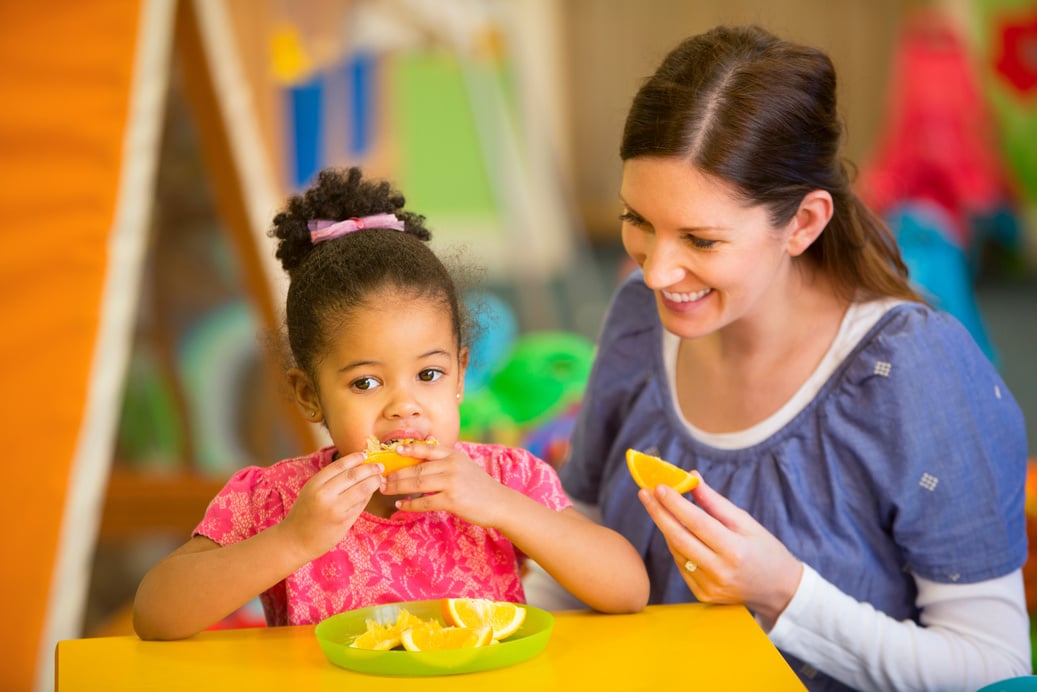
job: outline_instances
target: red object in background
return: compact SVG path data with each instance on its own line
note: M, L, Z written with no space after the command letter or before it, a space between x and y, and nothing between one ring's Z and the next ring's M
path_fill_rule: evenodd
M1037 89L1037 7L1035 7L1032 15L1012 22L1006 21L1000 22L1000 42L998 56L995 63L996 69L1018 92L1027 93Z
M1037 613L1037 560L1033 557L1037 547L1037 457L1029 461L1027 473L1025 492L1025 507L1027 534L1029 547L1029 557L1023 568L1023 576L1027 610L1032 614Z
M949 16L933 8L915 11L906 18L894 63L885 119L875 157L862 171L861 195L877 213L884 214L900 204L924 200L937 203L947 211L954 224L952 241L964 248L970 247L970 218L992 213L1009 200L1008 174L999 158L994 123L980 89L978 75L965 42Z

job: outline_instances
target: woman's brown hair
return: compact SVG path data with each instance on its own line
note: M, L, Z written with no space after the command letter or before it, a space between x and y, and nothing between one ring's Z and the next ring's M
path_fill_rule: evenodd
M623 160L645 156L682 158L699 170L733 184L748 202L765 206L775 227L789 222L806 193L819 189L830 192L835 209L827 228L806 252L829 278L836 291L847 300L887 297L921 300L908 283L908 272L890 229L855 195L839 147L843 131L836 107L836 73L830 58L819 50L784 41L758 27L720 27L685 40L672 50L637 92L626 120L620 151Z

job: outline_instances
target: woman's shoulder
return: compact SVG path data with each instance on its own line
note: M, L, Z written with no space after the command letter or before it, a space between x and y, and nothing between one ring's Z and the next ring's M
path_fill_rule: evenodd
M892 440L894 428L911 437L939 435L948 440L971 435L976 429L997 430L998 444L1016 442L1023 430L1021 410L997 370L966 329L953 316L920 303L901 303L888 310L861 340L854 352L844 362L843 376L834 378L832 392L842 393L829 398L828 416L836 416L833 406L844 416L872 426L882 426Z
M659 324L654 292L646 286L640 269L635 269L626 276L616 289L610 301L602 333L602 339L621 337L625 335L634 335L658 328Z
M873 365L876 374L887 376L898 366L901 375L924 377L937 371L943 380L951 373L975 374L981 372L996 374L994 367L964 326L950 314L916 302L901 302L890 307L860 343L857 350L858 360L863 360L865 365Z

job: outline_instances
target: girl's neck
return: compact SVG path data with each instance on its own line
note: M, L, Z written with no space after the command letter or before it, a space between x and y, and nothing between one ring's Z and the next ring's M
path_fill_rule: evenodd
M364 510L368 513L383 518L390 518L397 510L395 506L396 497L383 495L379 492L375 492L372 496Z

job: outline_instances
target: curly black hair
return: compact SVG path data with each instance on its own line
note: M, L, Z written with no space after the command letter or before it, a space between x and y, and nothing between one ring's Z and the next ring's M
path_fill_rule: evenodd
M406 198L387 181L366 179L358 167L347 169L325 169L318 174L315 184L304 193L289 197L284 210L275 215L269 235L278 240L276 255L290 279L285 308L285 323L288 345L296 365L316 381L316 367L330 346L329 337L332 329L341 326L357 308L363 306L372 293L389 288L440 301L450 312L458 347L465 345L467 318L452 274L426 243L432 238L424 216L403 210ZM316 220L338 221L384 213L395 214L404 224L405 230L367 229L316 243L311 240L308 222Z

